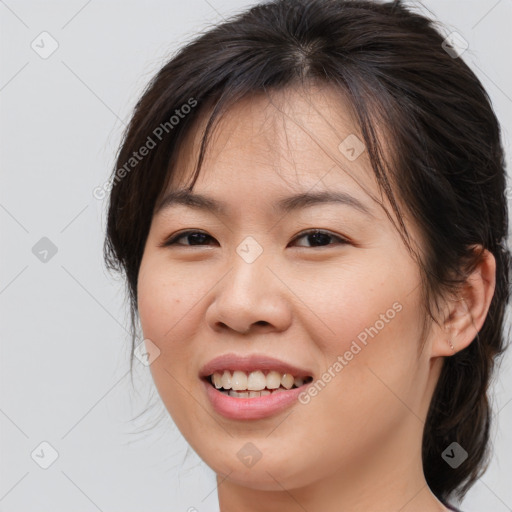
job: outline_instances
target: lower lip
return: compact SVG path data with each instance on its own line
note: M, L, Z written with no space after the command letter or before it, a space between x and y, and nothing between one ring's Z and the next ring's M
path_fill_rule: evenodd
M254 420L266 418L282 411L297 401L299 395L307 386L303 386L285 391L259 397L247 398L242 398L232 397L219 391L208 382L203 380L207 395L212 405L216 412L230 419L245 420Z

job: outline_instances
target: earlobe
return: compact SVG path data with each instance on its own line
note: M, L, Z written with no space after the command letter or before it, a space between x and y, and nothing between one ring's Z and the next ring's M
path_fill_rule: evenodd
M450 356L464 349L471 344L484 324L494 294L496 279L496 261L492 253L484 249L478 264L459 291L458 298L447 301L445 318L443 326L443 333L435 339L432 349L432 356Z

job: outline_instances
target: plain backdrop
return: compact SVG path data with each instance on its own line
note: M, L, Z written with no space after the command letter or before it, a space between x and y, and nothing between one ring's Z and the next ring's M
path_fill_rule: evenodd
M128 312L124 297L124 283L106 273L102 260L106 201L94 198L93 190L108 180L122 131L141 90L172 52L199 31L254 3L243 0L131 1L70 0L66 1L0 0L1 55L0 96L1 119L0 140L2 183L0 190L1 255L0 276L1 329L0 380L0 510L4 512L95 512L139 512L218 511L215 476L189 448L160 403L147 367L136 363L133 387L128 372ZM512 72L510 68L512 0L425 0L418 8L430 12L446 26L446 35L455 29L470 45L462 57L483 81L502 125L508 165L511 156L512 96ZM489 470L469 493L461 506L464 512L504 512L512 510L512 354L503 359L501 372L493 387L495 422L493 433L494 454ZM149 412L136 418L149 405Z

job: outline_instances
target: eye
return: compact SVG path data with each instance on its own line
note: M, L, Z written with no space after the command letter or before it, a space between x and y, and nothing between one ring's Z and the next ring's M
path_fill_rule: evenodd
M345 244L349 243L349 241L341 236L335 235L327 231L313 229L302 233L293 240L294 241L302 239L306 239L310 245L297 245L300 247L319 247L333 245L333 243L329 241L335 239L338 243ZM207 240L213 240L215 239L206 233L199 231L187 231L176 234L162 244L161 247L176 245L189 246L206 245ZM180 239L185 239L189 243L178 243Z
M336 239L339 243L343 244L347 244L350 242L348 240L340 236L329 233L331 232L316 229L312 229L302 233L294 239L294 241L299 240L302 238L306 238L307 241L314 245L299 245L299 247L320 247L328 245L334 245L331 243L329 243L329 239Z
M173 245L180 245L184 246L191 245L206 245L203 243L209 239L214 240L211 236L206 233L199 231L193 231L188 231L182 232L173 236L168 240L164 241L161 245L161 247L165 247ZM179 243L177 242L182 239L186 239L190 243Z

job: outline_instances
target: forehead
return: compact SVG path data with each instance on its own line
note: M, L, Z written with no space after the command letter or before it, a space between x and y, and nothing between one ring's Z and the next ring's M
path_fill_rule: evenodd
M350 106L341 93L330 86L311 85L306 88L297 86L283 90L249 96L229 107L215 126L208 144L195 189L213 191L216 195L223 194L236 200L248 195L281 196L287 192L303 193L307 191L342 190L361 198L370 194L380 196L376 180L353 113ZM185 187L193 175L205 126L210 112L203 114L184 139L174 160L170 181L165 193Z

